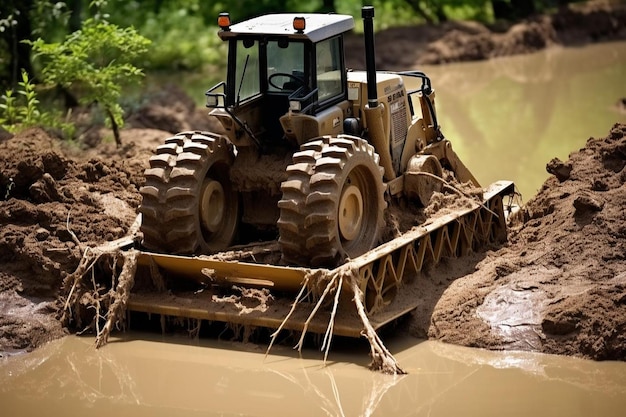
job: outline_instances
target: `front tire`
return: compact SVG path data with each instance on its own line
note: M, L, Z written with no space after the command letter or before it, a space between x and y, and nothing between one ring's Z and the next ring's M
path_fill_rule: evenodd
M287 263L296 265L334 267L348 258L355 258L375 247L379 240L384 224L384 211L386 207L384 196L383 170L379 164L379 157L372 146L360 138L347 135L335 137L326 136L302 145L301 150L293 155L293 164L287 168L288 179L281 185L283 196L279 203L280 215L278 223L283 260Z
M166 253L185 254L211 253L223 250L232 244L237 232L240 207L238 193L234 190L229 177L230 169L234 160L232 145L222 136L206 132L183 132L166 140L164 145L160 146L154 156L150 158L150 167L145 172L146 184L139 190L143 198L139 210L143 215L141 229L144 235L143 245L148 249Z

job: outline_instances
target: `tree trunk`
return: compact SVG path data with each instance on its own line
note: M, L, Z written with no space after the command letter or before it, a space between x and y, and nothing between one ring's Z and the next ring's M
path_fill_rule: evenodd
M536 12L534 0L511 0L511 4L513 9L514 14L517 19L521 19L526 18L532 15Z
M429 24L435 23L434 22L434 20L432 16L431 16L422 9L420 5L420 0L406 0L407 4L419 15Z
M106 111L109 117L111 123L111 127L113 132L116 144L118 148L122 145L119 129L119 127L115 120L115 118L111 111L107 107Z
M502 0L491 0L492 8L494 13L494 17L497 19L512 21L523 19L535 14L536 10L534 0L512 0L508 1Z
M447 16L442 6L441 5L437 5L439 6L436 6L436 10L435 12L439 23L447 22L448 20Z
M67 6L70 11L70 16L68 22L68 27L70 34L81 29L82 25L81 13L82 9L82 0L70 0L66 2Z
M319 10L320 13L328 13L335 12L334 0L323 0L323 2L322 6Z
M33 0L15 0L6 2L2 17L6 17L5 14L12 14L16 24L5 29L1 36L5 41L9 51L10 58L8 72L2 75L3 78L7 78L11 85L16 85L21 79L21 72L23 68L28 74L30 80L35 79L34 72L31 63L31 46L21 41L32 39L32 28L30 18L30 11L33 5Z

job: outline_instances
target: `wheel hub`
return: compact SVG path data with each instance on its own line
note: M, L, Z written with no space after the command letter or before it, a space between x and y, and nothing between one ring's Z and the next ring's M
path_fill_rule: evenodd
M202 224L206 229L212 233L217 231L222 223L224 215L226 201L222 185L217 181L209 179L206 179L203 184L200 203L200 215Z
M358 237L363 219L364 211L362 194L359 188L354 185L348 185L342 194L339 206L339 217L338 221L340 234L346 240L353 240Z

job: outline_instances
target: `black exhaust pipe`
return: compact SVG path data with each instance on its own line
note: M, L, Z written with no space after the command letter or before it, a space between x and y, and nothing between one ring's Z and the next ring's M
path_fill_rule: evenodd
M375 47L374 42L374 29L373 25L374 13L374 6L364 6L362 9L362 15L364 27L365 49L367 82L368 98L368 105L371 109L378 107L376 79Z

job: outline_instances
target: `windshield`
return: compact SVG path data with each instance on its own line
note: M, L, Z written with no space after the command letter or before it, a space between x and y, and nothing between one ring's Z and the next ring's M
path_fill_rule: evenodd
M304 44L301 42L269 41L267 45L267 58L268 92L285 91L293 91L304 84L306 84L304 77ZM284 76L273 74L288 74Z
M266 43L267 67L265 73L267 77L268 92L292 92L304 85L309 82L305 79L304 63L304 42L289 42L285 40L273 40ZM260 55L264 49L262 41L250 39L240 39L236 41L234 85L234 103L238 103L261 94L261 75L262 75Z

